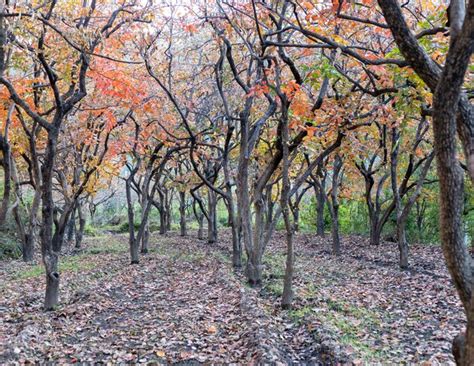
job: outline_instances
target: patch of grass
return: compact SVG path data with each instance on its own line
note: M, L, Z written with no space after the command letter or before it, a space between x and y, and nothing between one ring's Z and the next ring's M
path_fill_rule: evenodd
M273 295L278 297L282 296L283 292L283 283L280 281L271 281L263 288L267 291Z
M293 309L288 311L288 315L293 322L299 323L304 320L307 316L313 313L313 309L308 306L297 309Z
M230 256L223 253L219 251L214 251L210 253L215 259L222 263L224 263L228 265L230 265L232 264L232 260Z
M207 255L205 254L207 253L202 252L198 251L200 252L194 252L182 253L178 254L177 258L180 260L188 262L199 262L205 259Z
M327 311L318 312L316 316L323 324L327 325L329 330L334 333L334 336L341 345L352 347L360 357L361 357L367 362L371 362L383 360L384 356L383 352L375 349L369 344L361 338L361 335L366 334L372 330L380 327L381 322L378 314L368 309L357 307L345 301L330 299L326 299Z
M267 271L266 276L271 279L283 279L285 275L285 254L269 254L263 258L263 264L267 267Z
M98 231L103 232L119 233L121 229L122 224L112 225L114 224L109 224L107 225L103 225L99 227L96 228Z
M15 275L15 279L24 279L38 277L44 274L44 266L39 264L29 267L28 269L20 271Z
M95 265L92 261L86 260L90 257L86 255L79 255L75 256L60 258L59 265L59 272L77 272L92 269ZM38 277L44 275L44 267L41 263L36 265L32 266L25 270L19 271L15 276L16 279L25 279Z
M95 237L99 235L99 230L95 227L90 225L86 225L84 229L84 233L86 236Z
M114 254L123 253L128 251L128 246L116 241L110 241L110 238L108 242L100 240L100 243L94 244L89 248L85 251L90 254ZM97 237L93 239L108 239L105 235L104 237Z
M385 352L374 349L373 347L367 344L362 341L355 335L348 333L350 334L344 334L338 339L342 344L350 346L356 350L361 355L363 360L368 363L373 362L381 361L387 359Z

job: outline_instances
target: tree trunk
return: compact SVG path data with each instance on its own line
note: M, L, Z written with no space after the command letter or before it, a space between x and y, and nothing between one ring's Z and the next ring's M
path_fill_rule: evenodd
M76 210L74 210L69 221L67 225L67 233L66 237L68 242L72 242L75 236L75 228L76 214Z
M160 203L159 215L160 213L160 227L159 232L161 235L166 234L167 230L166 217L165 210L164 205L163 207Z
M248 152L249 148L248 140L249 134L249 124L246 113L242 112L240 121L241 127L238 172L236 179L237 187L237 193L238 209L240 220L240 226L242 233L242 237L247 257L246 270L246 274L248 281L251 286L258 286L261 282L261 274L262 268L257 254L254 249L254 245L252 231L250 200L249 173L249 161L250 157Z
M399 253L399 265L401 269L407 269L409 265L408 259L409 253L409 248L408 243L406 237L406 221L404 220L399 220L397 224L397 234Z
M58 254L52 251L49 251L43 254L43 261L45 266L46 272L46 284L45 301L44 306L45 310L54 310L58 303L59 299L59 288L60 278L58 270Z
M232 234L232 262L233 268L239 270L242 266L242 249L240 240L239 225L239 221L235 211L235 206L232 194L232 190L230 185L228 182L227 186L228 202L228 211L229 223L231 228Z
M186 219L186 198L184 190L179 192L180 201L180 205L179 209L180 215L180 235L182 236L186 236L187 234Z
M171 230L172 212L172 205L171 205L173 193L171 192L170 194L169 190L166 190L165 197L165 210L166 226L166 230L169 231Z
M260 286L262 282L263 269L262 260L264 245L264 240L263 236L264 230L264 201L261 192L255 192L254 203L254 210L255 222L253 230L250 228L253 232L252 246L248 253L249 256L247 264L247 274L250 286Z
M316 210L316 215L317 215L316 219L317 235L323 237L325 234L324 216L325 198L325 193L320 189L315 187Z
M149 225L149 221L148 219L144 225L146 225L145 226L143 234L141 240L141 253L143 254L147 254L149 250L149 244L150 232Z
M149 238L150 234L149 223L148 217L144 218L144 213L147 209L147 207L150 203L148 201L148 189L149 189L148 185L150 177L148 172L144 179L148 181L147 182L142 189L141 210L141 214L142 220L140 224L144 226L143 230L143 234L141 238L141 254L147 254L148 252Z
M139 264L139 244L135 238L134 215L134 210L132 196L132 190L131 185L133 176L131 172L131 176L127 178L126 183L126 191L127 207L129 230L129 247L131 262L131 264Z
M198 231L197 235L199 240L204 240L204 215L202 211L198 206L199 206L196 198L193 193L193 191L190 192L193 196L193 206L192 204L194 214L196 219L198 223Z
M34 246L36 241L35 239L35 235L31 233L29 234L25 234L25 238L23 242L22 249L22 257L24 262L32 262L34 259Z
M205 239L204 234L204 215L202 214L200 214L197 219L198 221L198 226L199 224L198 231L198 238L199 240L203 240Z
M339 229L339 205L338 196L339 188L341 184L342 180L342 172L343 162L341 156L338 154L336 154L334 160L333 166L332 181L331 191L329 196L330 200L328 198L328 206L330 210L332 222L332 251L334 255L339 256L341 253L341 247Z
M79 228L75 230L76 232L75 249L78 250L81 248L86 222L83 212L82 207L82 205L78 202L77 206L77 210L79 222Z
M162 190L160 188L158 191L159 201L157 206L159 213L160 219L160 223L159 234L162 235L166 233L167 231L166 215L165 210L165 196Z
M217 204L216 193L212 189L208 188L208 243L211 244L215 243L217 240Z
M23 245L24 251L24 255L23 257L24 261L29 262L33 260L34 256L34 248L37 241L38 228L39 224L38 219L38 212L40 207L41 195L40 191L35 191L35 193L32 204L30 209L29 216L28 224L25 230L24 240ZM17 213L18 220L22 220L21 219Z
M13 213L15 221L17 225L17 231L22 243L22 258L24 262L29 262L33 261L34 257L34 249L35 237L27 233L22 221L19 210L19 206L17 204L13 209Z
M0 206L0 227L4 225L5 222L10 200L11 186L11 159L10 146L5 136L4 140L0 134L0 147L2 147L3 159L4 181L4 189L2 203Z
M282 161L282 181L281 204L282 212L285 224L287 248L285 273L283 291L281 303L283 309L290 309L293 301L293 287L292 285L294 273L294 259L293 236L293 230L290 217L289 206L291 184L289 174L289 149L288 145L289 141L288 115L287 115L289 106L286 98L282 97L282 118L281 125ZM299 200L297 199L294 212L298 212L298 208Z
M295 206L293 210L294 224L294 231L297 232L299 231L299 206Z
M380 227L379 229L378 221L376 217L371 217L370 220L370 245L372 245L376 246L380 245L381 231Z
M41 194L42 208L42 223L40 233L43 262L45 267L46 275L46 288L44 306L45 310L52 310L57 306L59 299L59 292L60 276L58 270L58 257L60 249L60 242L53 243L53 217L54 207L52 190L53 186L52 181L52 177L56 152L58 130L54 129L49 132L45 156L41 170L42 178Z
M339 256L341 253L341 247L339 229L338 209L339 210L338 204L336 204L331 211L332 211L331 215L332 223L331 229L332 235L332 251L334 255Z

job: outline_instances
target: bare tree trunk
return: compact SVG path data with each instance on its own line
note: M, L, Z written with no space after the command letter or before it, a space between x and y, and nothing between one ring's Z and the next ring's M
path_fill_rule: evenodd
M338 154L336 154L334 159L332 176L332 180L331 191L329 195L328 206L331 214L332 224L332 251L334 255L339 256L341 253L341 247L339 229L339 208L338 193L342 180L342 172L343 162L341 156Z
M23 229L23 225L18 223L22 220L18 212L16 214L17 225L19 225L20 231L21 233L24 229L24 236L22 233L20 237L24 238L23 245L23 259L25 262L29 262L33 261L34 257L34 248L37 241L38 225L39 227L38 216L38 212L40 207L41 195L40 191L36 189L29 213L29 217L27 227Z
M250 203L249 170L249 161L250 157L248 153L249 146L248 145L249 130L248 121L244 113L241 113L241 127L240 150L237 180L237 195L241 229L242 231L242 238L244 243L247 256L246 273L250 286L257 286L261 284L262 276L262 268L261 261L258 254L254 247L254 239L252 233L252 225Z
M287 114L289 106L285 97L281 96L282 102L282 120L281 124L282 160L282 182L281 203L281 207L286 229L286 237L287 247L286 262L284 282L281 304L283 309L290 309L293 301L293 291L294 261L293 234L293 229L290 216L289 204L291 184L289 174L289 149L288 145L289 141L288 120L288 116ZM297 200L295 209L298 210L298 200Z
M239 224L237 216L235 212L235 206L230 185L228 187L228 213L229 221L232 232L232 263L234 269L240 269L242 266L242 251L240 239L239 228Z
M181 191L179 192L180 202L180 206L179 210L180 214L180 235L182 236L186 236L187 234L186 219L186 198L185 191Z
M172 212L172 199L173 193L168 190L166 190L165 195L165 210L166 226L166 230L169 231L171 230Z
M159 212L160 219L160 223L159 234L162 235L166 233L167 231L167 224L165 208L166 208L165 201L165 195L162 189L158 189L158 192L159 200L156 206Z
M331 215L332 222L331 226L332 238L332 251L334 255L339 256L341 253L341 244L340 239L339 228L338 203L335 203L337 204L333 207L333 211Z
M215 243L217 240L217 200L216 193L212 189L208 188L208 243L211 244Z
M129 248L130 252L131 264L139 264L139 244L135 238L134 215L134 210L132 196L132 190L131 185L133 176L132 171L126 181L126 191L127 207L129 230Z
M294 206L293 213L294 231L297 232L299 231L299 206L296 206L295 208Z
M67 225L67 232L66 237L68 242L72 242L75 236L75 228L76 214L76 210L75 208Z
M0 227L4 225L10 201L11 189L11 159L10 146L7 140L8 136L2 137L0 134L0 147L2 151L3 155L3 160L2 162L4 174L4 189L2 203L0 206Z
M318 236L324 237L325 233L324 210L326 202L326 187L327 171L325 166L326 164L325 160L323 160L318 164L315 176L311 173L312 184L314 191L315 195L316 207L316 227ZM307 155L306 157L307 161L309 162Z
M59 242L53 243L53 217L54 207L52 189L52 178L54 163L54 159L56 152L58 130L52 129L49 133L43 166L41 170L42 178L41 196L42 202L42 223L40 232L42 255L46 273L46 286L44 306L45 310L52 310L57 306L59 299L59 292L60 276L58 270L58 258L60 249Z
M409 251L408 243L406 237L406 229L405 231L406 224L399 221L397 225L397 235L399 251L399 265L401 269L407 269L409 265L408 261Z
M408 269L408 244L406 239L405 226L401 221L402 212L400 191L398 185L398 170L397 172L399 149L400 133L397 127L392 127L391 142L392 146L390 166L391 174L391 182L393 198L395 209L397 228L397 238L399 250L399 265L401 269Z
M191 193L193 196L193 206L192 204L194 214L196 219L198 223L198 239L200 240L204 240L204 215L202 211L198 207L197 202L198 204L197 200L193 194L193 192L191 189Z
M249 252L249 256L247 266L247 276L248 276L250 285L255 286L260 286L262 282L263 269L262 260L264 245L263 241L264 225L264 201L261 192L254 192L254 212L255 222L253 230L253 236L252 240L253 246Z
M325 202L324 193L321 194L318 189L318 191L315 197L316 197L316 209L317 219L316 223L317 229L317 235L323 237L324 237L325 233L324 216L324 210Z
M147 207L150 203L148 201L148 183L147 181L142 189L141 206L142 220L140 224L144 226L143 230L143 234L141 238L141 254L148 254L149 237L150 235L149 222L147 217L144 222L144 212L146 211ZM149 180L149 174L145 175L145 180Z
M82 244L85 226L86 224L86 220L84 216L82 208L82 205L79 201L77 204L77 210L79 223L79 227L75 230L76 232L75 249L78 250L80 249Z

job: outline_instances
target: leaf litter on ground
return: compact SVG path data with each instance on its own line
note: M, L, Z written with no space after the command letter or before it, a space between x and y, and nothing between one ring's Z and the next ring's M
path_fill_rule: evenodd
M62 363L87 362L120 363L205 363L348 364L383 363L453 364L450 348L451 340L465 326L463 312L444 264L440 247L412 245L410 269L404 272L397 268L397 244L384 242L376 248L370 246L365 237L351 236L343 238L343 256L335 257L329 253L330 239L317 237L312 234L296 234L295 304L290 311L282 311L279 305L285 256L285 242L283 233L276 233L266 252L264 285L259 289L248 288L242 273L234 273L229 265L230 232L222 231L218 244L210 245L191 236L181 237L174 233L152 236L150 253L142 257L141 264L132 266L128 264L127 238L119 234L88 239L81 254L62 256L63 268L61 275L61 305L55 312L43 313L42 308L44 280L41 265L31 266L18 261L0 262L0 305L0 363L40 363L51 361Z

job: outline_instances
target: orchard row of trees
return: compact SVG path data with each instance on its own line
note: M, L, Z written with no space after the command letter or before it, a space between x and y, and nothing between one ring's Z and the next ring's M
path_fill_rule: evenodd
M468 365L474 362L474 313L472 265L466 242L470 186L474 177L474 116L471 103L472 79L468 69L474 42L474 1L453 0L448 10L444 4L421 0L400 4L397 0L325 1L273 0L178 2L112 1L100 0L4 1L0 9L0 93L2 97L0 145L4 184L0 210L0 225L13 216L25 261L31 261L39 244L46 275L45 310L58 305L60 276L57 265L63 244L76 224L76 246L80 247L85 225L86 202L93 217L98 205L111 196L110 182L120 177L126 193L131 264L138 264L149 245L151 210L159 211L161 234L169 228L173 191L178 192L181 235L186 235L186 204L191 201L202 239L207 225L207 242L217 242L217 201L224 202L232 238L232 265L237 269L243 268L250 284L258 287L262 281L262 258L278 222L284 223L288 248L282 307L291 307L294 256L293 235L297 229L302 198L313 192L317 214L317 235L324 235L324 210L330 210L332 251L337 257L342 251L339 229L339 208L342 201L363 200L367 208L371 245L378 246L385 224L394 219L402 270L409 266L409 246L406 233L408 220L415 206L421 224L423 217L423 202L439 192L441 242L448 267L465 308L468 321L467 333L456 340L457 362Z

